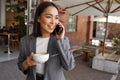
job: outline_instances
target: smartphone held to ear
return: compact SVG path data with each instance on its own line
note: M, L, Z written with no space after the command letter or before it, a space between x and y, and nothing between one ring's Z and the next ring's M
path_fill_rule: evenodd
M55 29L55 32L59 35L62 33L63 29L63 28L58 25L57 25Z

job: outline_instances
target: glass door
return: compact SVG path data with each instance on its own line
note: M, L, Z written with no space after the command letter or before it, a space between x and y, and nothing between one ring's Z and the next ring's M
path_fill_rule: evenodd
M27 0L27 8L28 6L26 13L27 11L27 16L28 14L27 19L27 24L28 22L27 30L27 34L31 34L33 30L33 27L34 17L36 9L40 2L40 0Z

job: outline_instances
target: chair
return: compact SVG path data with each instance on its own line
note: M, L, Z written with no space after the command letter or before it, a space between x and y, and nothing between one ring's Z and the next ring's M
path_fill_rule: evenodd
M90 52L92 52L88 49L84 49L83 52L83 60L85 61L89 61L90 56Z
M0 45L5 45L5 38L4 40L3 36L0 36Z
M12 47L14 47L18 45L19 45L19 35L16 33L12 34L10 34L10 43Z
M7 45L8 41L7 33L0 33L0 37L1 45Z

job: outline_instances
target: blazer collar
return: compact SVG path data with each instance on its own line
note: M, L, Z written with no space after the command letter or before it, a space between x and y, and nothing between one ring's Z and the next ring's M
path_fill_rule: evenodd
M31 35L30 44L30 52L32 52L36 53L36 37L32 36ZM50 35L50 38L48 44L47 52L49 53L50 51L50 46L53 45L53 40L54 42L53 38L54 40L54 35Z

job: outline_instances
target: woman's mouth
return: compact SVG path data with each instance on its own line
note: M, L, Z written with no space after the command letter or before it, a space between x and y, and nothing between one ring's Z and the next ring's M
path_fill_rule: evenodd
M47 27L51 30L54 30L54 26L47 25L49 26Z

